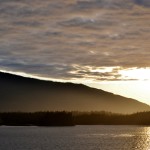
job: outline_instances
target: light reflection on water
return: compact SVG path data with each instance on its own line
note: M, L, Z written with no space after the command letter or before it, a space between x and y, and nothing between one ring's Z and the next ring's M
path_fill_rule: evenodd
M5 127L3 125L0 129L0 150L150 150L150 127L134 126L86 126L64 127Z
M150 150L150 127L144 127L146 128L139 129L137 133L137 134L134 135L133 145L134 144L133 146L137 149L142 150Z

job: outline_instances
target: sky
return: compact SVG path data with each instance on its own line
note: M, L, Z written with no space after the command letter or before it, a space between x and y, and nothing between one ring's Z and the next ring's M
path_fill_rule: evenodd
M64 0L19 0L0 0L0 71L5 72L9 72L26 76L39 78L49 80L68 82L81 83L93 87L98 88L128 97L135 98L143 102L150 104L150 49L150 0Z

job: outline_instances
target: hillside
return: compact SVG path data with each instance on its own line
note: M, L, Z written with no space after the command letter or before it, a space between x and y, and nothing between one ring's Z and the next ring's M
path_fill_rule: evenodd
M150 110L149 106L145 104L132 99L127 98L110 93L100 90L88 87L82 84L64 83L45 81L29 78L19 76L6 73L0 73L0 112L7 111L32 111L30 112L38 111L53 111L57 110L76 111L109 111L119 113L132 113L142 111Z

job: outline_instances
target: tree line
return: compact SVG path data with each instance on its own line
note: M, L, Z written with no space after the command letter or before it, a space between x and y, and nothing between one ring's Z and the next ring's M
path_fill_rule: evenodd
M132 114L120 114L102 111L98 112L79 112L75 111L71 112L63 111L56 111L52 112L5 112L1 112L0 115L0 125L19 126L34 126L32 125L39 126L65 126L84 125L150 125L150 112L139 112Z

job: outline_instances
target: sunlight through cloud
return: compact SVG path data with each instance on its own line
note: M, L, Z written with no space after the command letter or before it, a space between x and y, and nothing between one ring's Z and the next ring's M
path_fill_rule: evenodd
M124 70L120 70L118 73L122 75L122 78L126 79L130 79L145 80L150 80L150 68L148 67L146 68L129 68Z

